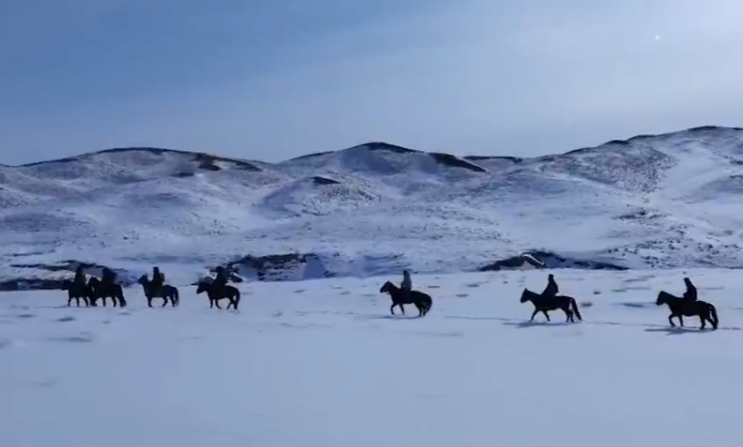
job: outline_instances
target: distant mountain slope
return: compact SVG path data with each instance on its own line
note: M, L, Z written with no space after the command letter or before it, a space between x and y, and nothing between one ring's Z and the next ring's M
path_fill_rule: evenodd
M208 154L153 148L123 148L19 166L0 166L0 260L5 262L0 279L20 274L10 265L77 260L143 270L153 263L191 263L195 270L242 256L311 252L335 273L359 275L399 270L407 265L418 271L476 270L494 262L534 250L578 260L602 262L629 268L703 266L742 267L743 209L739 204L743 190L743 129L704 127L667 134L637 137L562 154L531 158L472 156L463 157L413 150L385 143L370 143L339 151L308 155L278 163L232 159Z

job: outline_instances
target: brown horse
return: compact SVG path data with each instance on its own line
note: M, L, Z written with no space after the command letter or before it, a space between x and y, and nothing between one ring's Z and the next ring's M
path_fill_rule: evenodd
M718 328L719 321L715 306L704 301L696 300L690 303L685 300L664 291L660 291L658 295L656 302L658 306L665 304L669 307L671 313L668 318L670 325L675 328L673 317L678 317L681 327L684 327L683 320L683 316L699 316L701 324L700 329L705 329L706 325L705 320L710 322L715 330Z
M104 284L97 278L91 277L88 282L88 286L93 288L93 298L91 302L91 306L97 306L97 300L102 299L103 306L106 307L106 298L111 298L113 307L117 307L117 302L120 307L126 307L127 303L124 296L122 288L120 284Z
M227 307L228 310L231 306L237 311L240 300L240 293L238 289L232 286L228 285L221 288L215 286L211 281L202 280L198 285L196 293L199 294L206 292L210 302L210 308L214 307L215 304L218 309L222 309L219 305L218 301L224 299L228 299L230 302Z
M142 275L138 280L138 282L143 288L144 293L148 303L148 307L152 307L152 302L153 298L160 298L164 300L161 307L165 307L168 303L169 299L172 307L176 307L179 303L179 292L176 287L169 285L162 285L159 291L153 290L152 286L152 281L149 280L147 275Z
M542 312L545 316L548 322L551 321L547 311L561 309L566 315L566 322L575 322L574 315L578 317L582 322L582 317L575 299L569 296L558 295L556 296L545 296L524 288L519 302L523 303L531 301L535 309L529 321L533 321L538 312Z
M71 306L72 299L75 299L79 308L80 306L80 299L82 298L86 307L90 306L92 301L94 300L94 291L91 286L84 284L79 284L69 280L64 280L62 283L62 290L66 290L68 293L68 306Z
M390 310L392 315L394 315L394 307L399 306L404 316L405 313L403 305L406 304L414 304L419 311L419 317L425 316L431 308L432 304L432 298L427 294L418 291L412 290L406 299L402 294L402 290L389 281L387 281L380 289L380 293L387 293L391 297L392 303Z

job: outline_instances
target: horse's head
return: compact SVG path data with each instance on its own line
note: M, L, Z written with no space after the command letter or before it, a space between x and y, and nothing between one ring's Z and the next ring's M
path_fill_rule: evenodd
M137 283L141 285L145 285L149 282L148 277L146 274L143 274L137 281Z
M99 285L100 284L100 280L99 279L95 277L91 277L88 281L88 285L91 286L95 287Z
M656 305L661 306L659 305L667 304L669 301L669 297L670 295L664 291L660 291L657 297L656 301Z
M520 300L521 303L524 303L532 299L534 295L534 292L532 292L527 288L525 288L522 293Z
M210 283L207 282L202 280L198 284L196 292L198 294L200 294L208 290Z
M391 293L394 288L394 285L389 281L387 281L380 289L380 293Z

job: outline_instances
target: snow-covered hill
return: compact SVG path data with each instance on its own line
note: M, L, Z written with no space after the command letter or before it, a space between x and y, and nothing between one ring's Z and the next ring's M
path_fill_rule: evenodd
M383 143L372 143L339 151L308 155L276 164L224 158L206 154L147 148L116 149L16 167L0 166L0 279L60 274L49 264L73 260L112 266L121 270L139 272L157 264L164 268L176 262L185 282L214 264L230 262L248 255L313 254L312 272L343 276L382 273L409 267L418 272L477 270L497 261L535 250L556 254L560 259L602 262L628 268L717 266L743 267L743 208L739 203L743 187L743 129L707 127L654 136L643 136L561 154L534 158L461 156L417 151ZM290 277L303 279L317 274L305 272Z

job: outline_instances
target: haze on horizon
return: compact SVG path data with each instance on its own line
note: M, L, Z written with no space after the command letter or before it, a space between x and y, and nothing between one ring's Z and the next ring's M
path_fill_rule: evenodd
M0 52L3 56L0 87L0 164L20 164L114 147L150 146L207 151L227 156L277 161L313 152L340 149L369 141L384 141L417 149L462 154L531 156L560 152L644 133L660 133L703 125L743 126L741 75L743 59L733 57L743 42L743 29L739 25L743 4L734 0L624 0L604 3L591 0L264 0L116 0L35 2L26 0L6 0L0 3Z

